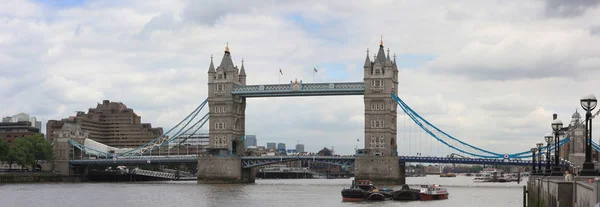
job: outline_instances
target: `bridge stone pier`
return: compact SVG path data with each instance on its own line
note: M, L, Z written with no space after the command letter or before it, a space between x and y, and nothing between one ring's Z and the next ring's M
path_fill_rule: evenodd
M212 156L210 157L198 157L198 171L197 173L198 177L197 184L215 184L238 183L255 183L255 172L256 172L254 168L242 168L242 162L241 157L235 156Z
M370 180L378 186L400 185L405 184L405 164L399 162L399 157L383 156L356 156L355 159L355 180Z
M208 82L209 128L209 146L213 152L213 156L205 157L200 156L198 160L198 183L245 183L254 182L254 175L251 169L242 169L242 161L240 157L244 155L245 117L246 98L261 97L312 96L351 95L364 95L364 148L363 152L367 152L356 157L355 164L356 179L370 179L376 183L397 184L404 184L404 165L399 161L397 149L397 132L396 125L398 104L390 94L397 94L398 84L398 69L395 59L390 59L389 48L386 55L382 40L372 62L367 49L367 55L363 66L364 72L363 82L325 83L306 83L296 80L287 84L246 85L246 73L243 60L239 69L233 62L228 45L219 66L215 68L212 57L208 71Z

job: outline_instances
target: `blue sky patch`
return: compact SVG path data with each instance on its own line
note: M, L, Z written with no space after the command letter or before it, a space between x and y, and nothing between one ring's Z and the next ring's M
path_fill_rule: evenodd
M89 2L89 0L33 0L33 2L40 4L42 4L46 6L58 8L67 8L79 6L84 4L87 2Z
M431 61L436 58L436 56L429 54L402 54L396 57L397 64L399 68L416 68L425 64L426 63Z
M338 33L330 33L327 31L335 31L334 27L341 24L341 22L337 20L329 19L324 23L316 22L306 18L302 14L294 13L284 17L298 26L309 36L315 37L327 41L330 45L331 43L341 45L347 42L342 38L333 36Z

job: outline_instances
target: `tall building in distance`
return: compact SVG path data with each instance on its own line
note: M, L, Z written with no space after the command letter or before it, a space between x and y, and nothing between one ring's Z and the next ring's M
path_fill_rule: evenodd
M152 128L151 124L141 122L141 117L135 114L134 111L121 102L111 102L108 100L104 100L101 105L99 102L95 108L90 108L87 113L80 111L74 116L60 120L49 120L46 126L47 136L48 141L52 141L58 136L56 132L62 129L65 123L78 124L84 132L89 133L89 138L100 143L113 147L122 148L134 148L142 145L154 139L163 134L163 128Z
M41 121L37 121L36 117L30 117L30 115L26 113L20 113L15 115L3 118L2 121L4 123L12 122L13 123L26 121L30 122L31 127L34 127L40 130L42 129L41 126Z
M268 142L266 148L269 149L275 149L273 150L278 149L276 147L276 143L270 142Z
M256 135L246 135L245 144L244 142L245 148L248 148L250 146L257 146L257 142Z
M277 150L281 150L280 151L282 150L285 151L286 149L285 143L278 143L277 146Z
M303 153L305 152L304 145L302 144L296 144L296 147L295 148L297 153Z

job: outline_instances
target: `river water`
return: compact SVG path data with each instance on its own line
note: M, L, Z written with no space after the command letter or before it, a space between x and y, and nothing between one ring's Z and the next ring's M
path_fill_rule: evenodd
M33 184L18 184L0 185L0 207L41 206L51 206L64 207L71 206L104 207L124 206L129 207L178 206L248 206L252 207L275 206L351 206L355 207L372 206L401 206L405 207L428 206L471 207L503 207L522 206L523 195L522 187L528 179L526 177L519 185L515 182L509 183L473 183L473 177L464 177L442 178L438 176L430 175L426 177L407 177L407 183L416 189L421 184L439 184L446 187L450 194L449 199L434 201L415 201L405 202L399 201L365 202L356 203L342 202L340 191L351 184L351 179L292 179L270 180L256 180L256 184L234 185L199 185L194 181L145 182L127 183L63 183Z

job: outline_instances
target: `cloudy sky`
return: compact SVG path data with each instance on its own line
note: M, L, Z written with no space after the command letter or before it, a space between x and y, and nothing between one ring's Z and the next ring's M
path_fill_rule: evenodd
M468 143L500 153L511 153L527 150L549 132L552 113L558 113L563 122L568 122L576 108L580 111L579 98L590 93L600 94L600 9L598 0L482 1L362 1L191 1L186 0L162 1L62 0L52 1L0 0L0 95L3 99L0 116L8 116L24 111L45 121L74 115L75 111L85 111L105 99L122 102L142 116L142 121L168 129L184 117L207 97L207 72L212 54L219 63L227 41L235 64L240 65L243 57L249 84L262 84L284 82L296 79L312 82L312 67L319 69L316 82L362 81L362 68L367 48L376 51L381 34L386 48L396 55L399 67L399 97L436 126ZM363 140L363 105L362 96L249 99L247 109L247 134L257 134L259 146L269 142L284 142L289 146L301 141L310 152L332 146L338 153L351 154L357 144L356 139ZM438 144L400 112L398 119L398 141L400 154L448 155L451 150ZM278 78L278 68L283 69L284 75ZM600 139L597 132L593 140Z

